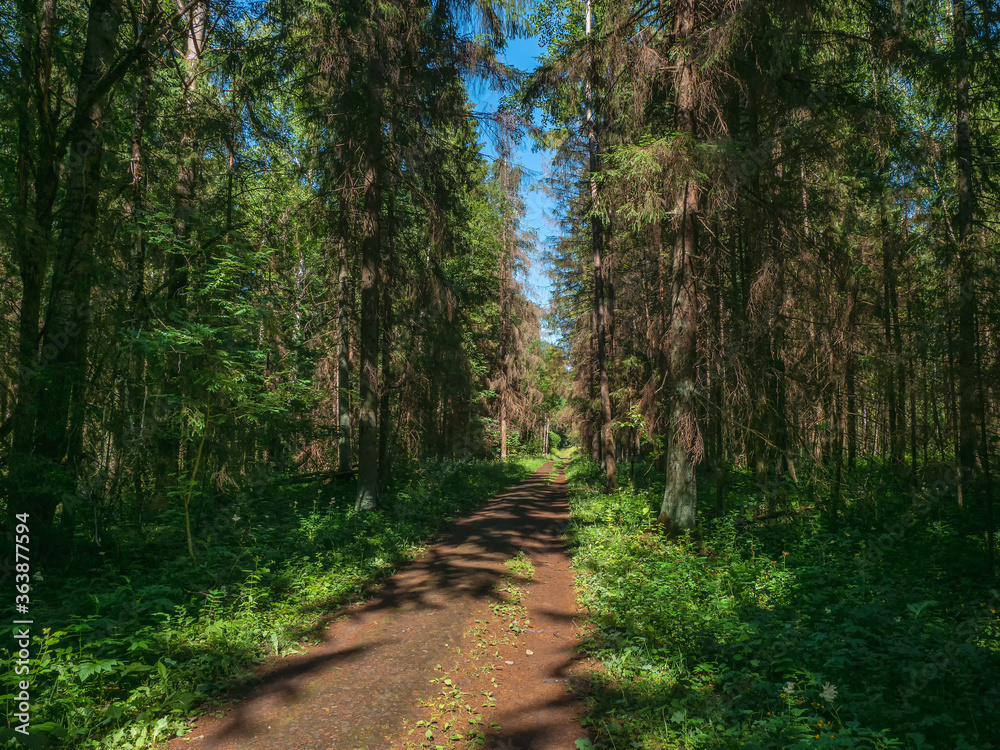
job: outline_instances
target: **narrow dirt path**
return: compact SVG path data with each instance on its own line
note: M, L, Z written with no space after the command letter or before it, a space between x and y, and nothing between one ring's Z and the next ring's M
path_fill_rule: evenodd
M305 653L280 660L254 690L225 709L223 717L201 716L188 736L171 741L168 750L251 750L277 748L292 750L381 750L443 746L451 748L484 747L477 742L446 739L480 729L479 742L506 750L574 750L584 709L578 690L586 684L575 650L580 637L572 572L562 536L568 517L564 474L550 461L524 482L492 499L482 508L452 523L426 554L391 577L368 600L345 609L346 615L324 631L322 642ZM503 592L513 580L505 563L523 551L535 565L535 573L517 610L531 622L524 630L504 620L514 604ZM451 722L441 711L445 693L452 695Z

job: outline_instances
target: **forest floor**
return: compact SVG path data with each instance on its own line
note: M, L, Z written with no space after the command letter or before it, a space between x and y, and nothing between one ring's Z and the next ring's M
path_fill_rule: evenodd
M585 733L580 726L588 674L596 665L578 656L577 648L583 636L571 565L562 536L569 520L564 467L550 461L522 483L495 497L482 508L452 523L418 559L404 567L361 602L348 608L323 633L320 643L302 652L263 664L255 687L227 697L233 701L217 710L191 719L191 732L168 743L169 750L247 750L276 747L307 750L409 750L422 747L455 749L491 747L507 750L571 750Z

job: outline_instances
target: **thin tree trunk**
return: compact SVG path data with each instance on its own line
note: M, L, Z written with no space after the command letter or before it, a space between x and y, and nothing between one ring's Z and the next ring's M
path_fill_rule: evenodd
M914 477L917 477L918 465L918 445L917 422L917 393L915 375L915 367L912 356L908 361L909 398L910 410L910 440L912 452L911 457L911 470Z
M961 441L959 408L955 385L955 371L953 339L951 335L951 324L947 323L945 327L948 352L948 375L949 403L951 418L951 423L955 460L957 503L960 508L964 506L963 487L966 473L961 457L962 452Z
M834 527L838 522L841 497L843 459L844 427L844 416L843 397L839 396L835 398L835 413L830 415L835 422L833 452L834 470L834 478L831 490L830 509L831 521Z
M590 315L590 328L591 332L589 349L590 359L588 370L588 402L592 404L598 399L598 387L596 375L597 371L596 362L597 353L596 338L596 314L593 310ZM592 460L596 462L602 462L602 452L600 421L600 413L589 407L587 414L588 418L587 422L588 428L591 432L590 437Z
M723 323L723 288L719 265L715 262L711 267L711 282L712 294L709 301L711 324L715 340L711 349L710 372L711 390L710 431L712 438L712 459L710 463L714 471L716 511L723 512L725 501L725 493L726 467L724 451L724 430L725 408L723 395L724 389L725 369L723 353L726 344Z
M893 357L896 369L895 381L897 389L896 398L898 412L897 423L893 454L893 462L901 468L905 466L907 385L906 372L906 360L903 353L901 329L899 315L899 300L897 278L897 269L893 266L890 287L891 314L893 335Z
M379 347L380 246L381 179L379 162L382 150L382 120L381 91L373 80L365 154L365 187L363 229L361 287L359 451L358 460L358 483L356 505L357 510L371 511L378 508L378 444L376 419L377 397L377 378ZM378 76L373 69L373 79ZM377 59L371 62L377 67Z
M947 429L947 424L943 425L938 405L938 399L935 393L931 400L931 405L935 428L935 441L938 454L943 460L946 454L946 444L945 432ZM937 375L937 365L935 364L934 368L935 376Z
M393 324L393 305L391 279L395 255L394 232L396 227L395 198L390 189L387 202L386 223L388 238L386 250L386 259L381 265L382 276L380 293L381 323L381 369L379 381L378 454L378 484L380 491L388 485L390 468L389 452L392 440L390 398L390 386L392 379L391 354L392 354L391 337Z
M989 444L987 428L987 416L985 387L982 370L982 356L981 347L976 346L976 364L977 386L979 390L980 426L982 439L980 456L984 481L984 485L986 512L986 524L988 551L988 576L992 581L995 571L995 525L993 495L993 482L990 469L989 454ZM977 342L979 337L977 332Z
M905 428L901 427L901 413L906 404L899 404L896 378L898 374L893 334L893 322L896 315L896 305L894 255L892 240L888 235L888 224L883 211L880 225L882 234L883 280L883 321L885 340L885 349L888 361L885 370L885 394L888 411L888 431L891 457L894 468L900 468L903 460L902 440L905 440Z
M924 353L922 357L921 370L921 388L922 410L922 457L924 465L928 464L929 452L928 446L929 440L928 401L927 376L927 369L926 354Z
M152 72L151 61L147 58L143 58L139 89L136 102L129 168L131 183L131 195L125 206L126 216L133 220L135 240L131 266L132 282L132 312L134 316L145 315L140 308L145 297L145 246L143 232L137 221L141 213L143 201L142 178L142 146L148 111L147 106L152 83Z
M846 436L847 440L847 464L848 472L851 473L855 470L857 453L857 401L855 377L855 361L854 354L848 350L846 354L845 371L845 383L847 394Z
M208 24L207 2L192 5L185 16L186 30L186 44L182 67L182 104L183 110L179 154L180 162L175 190L174 221L177 243L168 260L167 283L168 299L175 310L185 310L187 302L188 265L193 254L193 224L197 194L197 179L196 164L198 157L195 142L194 94L200 72ZM164 423L157 431L156 492L158 504L166 502L166 491L171 476L181 470L181 460L184 450L180 432ZM177 371L176 386L168 381L164 385L164 392L169 393L176 388L182 400L189 392L189 381L181 373L181 355L168 353L165 372ZM170 423L177 421L171 413L164 421Z
M959 265L958 335L957 339L959 404L959 442L957 458L960 472L965 476L975 470L977 447L976 419L978 414L975 357L976 342L975 338L976 290L973 269L973 244L972 239L975 199L973 189L970 96L970 64L967 47L966 0L953 0L953 20L957 94L956 103L957 187L958 197L957 230Z
M139 89L136 99L129 168L132 193L125 205L126 217L130 219L135 238L129 265L132 286L130 309L134 327L141 329L149 319L145 286L146 264L146 244L140 221L144 206L143 175L143 142L146 123L149 116L148 105L152 82L152 58L146 54L140 60ZM147 357L145 351L137 347L132 352L131 381L125 379L130 395L132 433L130 440L135 447L130 450L132 464L129 468L134 484L134 491L140 518L144 497L142 481L148 467L144 425L148 390L145 384ZM135 32L137 37L141 31L141 26L148 22L148 6L143 0Z
M499 424L500 456L500 461L506 461L508 457L507 442L507 434L508 430L506 404L501 397Z
M378 426L378 447L379 487L383 489L387 484L389 479L390 463L388 456L391 436L390 423L390 384L392 375L391 368L391 342L390 338L392 319L391 302L386 294L382 294L382 301L384 309L382 324L381 367L380 383L381 387Z
M499 296L500 329L499 352L499 421L500 461L506 461L508 457L508 405L510 400L508 376L509 318L509 287L508 283L509 269L508 227L506 217L503 222L499 268L500 283ZM501 181L506 189L505 173L501 173ZM506 169L505 161L501 169Z
M606 274L604 259L604 231L603 220L599 214L600 206L596 175L600 169L598 138L592 103L593 89L596 82L596 56L592 37L592 15L591 0L586 0L586 34L590 39L590 67L586 89L586 112L590 178L591 212L590 220L593 261L597 348L597 373L600 398L600 435L603 463L606 473L606 490L611 493L617 489L617 473L612 426L612 418L607 363L608 298L605 290Z
M186 46L183 64L182 99L184 123L180 139L180 163L176 188L174 216L178 240L183 247L190 240L195 209L196 191L196 167L197 153L195 149L194 93L200 71L207 30L207 3L201 2L191 7L185 20L187 25ZM174 252L171 261L169 287L170 297L182 302L186 293L188 254L183 252Z
M351 301L347 252L348 234L347 197L343 191L340 198L339 219L339 267L337 297L337 351L338 371L337 378L338 400L338 470L342 472L351 470L353 466L351 445L352 433L350 406L350 323Z

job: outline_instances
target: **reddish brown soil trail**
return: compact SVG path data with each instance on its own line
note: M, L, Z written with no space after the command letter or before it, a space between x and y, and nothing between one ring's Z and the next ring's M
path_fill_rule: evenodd
M407 731L422 714L421 702L434 698L438 688L428 681L441 675L438 664L463 675L463 644L468 645L468 630L477 618L489 617L489 603L497 601L495 588L505 572L504 562L523 549L537 568L525 601L533 632L521 633L516 645L499 646L500 656L492 659L496 708L482 710L485 724L499 723L488 744L512 750L574 750L576 739L583 736L578 720L584 708L573 692L579 633L572 573L562 537L568 515L564 475L547 482L554 465L550 461L533 476L447 527L443 540L383 584L370 599L347 610L347 615L324 631L322 643L305 653L282 660L243 700L230 706L223 718L200 717L189 736L171 741L169 749L200 748L215 750L387 750L417 743ZM463 677L462 688L475 691L485 678L481 661Z

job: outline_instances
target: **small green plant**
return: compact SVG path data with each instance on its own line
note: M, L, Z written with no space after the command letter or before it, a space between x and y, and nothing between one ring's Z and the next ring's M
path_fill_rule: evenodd
M522 551L504 563L510 573L525 582L532 580L535 570L533 563L525 553Z

